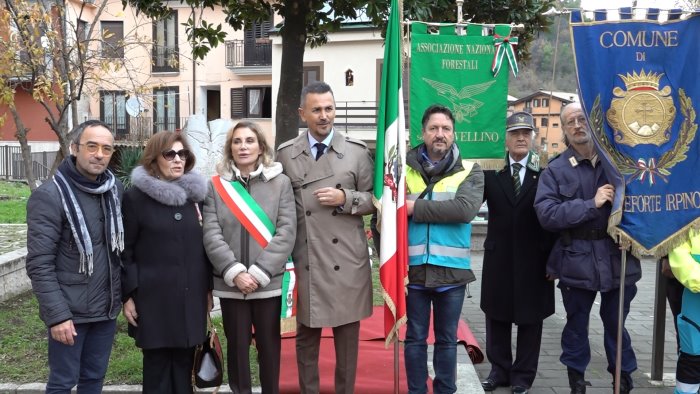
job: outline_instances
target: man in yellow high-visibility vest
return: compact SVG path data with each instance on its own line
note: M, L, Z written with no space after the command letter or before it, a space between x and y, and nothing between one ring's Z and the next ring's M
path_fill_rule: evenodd
M409 217L408 241L409 245L409 282L407 296L407 328L404 354L409 393L426 393L428 373L427 366L427 340L432 304L435 340L433 363L435 374L433 385L433 393L454 393L456 389L456 334L465 292L466 284L475 280L470 264L471 222L478 212L483 199L484 175L478 164L461 159L458 147L454 144L455 134L453 113L442 105L433 105L424 112L422 123L422 133L423 143L408 152L406 181L408 192L406 204Z

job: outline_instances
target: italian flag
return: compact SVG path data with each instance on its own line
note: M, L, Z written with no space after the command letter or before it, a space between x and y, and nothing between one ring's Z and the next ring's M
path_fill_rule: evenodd
M380 248L380 278L384 303L384 327L387 346L398 338L399 327L406 322L406 310L405 287L407 279L407 215L405 203L405 165L406 147L405 118L402 85L402 61L400 11L397 0L392 0L389 20L386 36L384 60L382 71L381 92L378 114L374 190L374 201L378 208L378 227L381 235Z

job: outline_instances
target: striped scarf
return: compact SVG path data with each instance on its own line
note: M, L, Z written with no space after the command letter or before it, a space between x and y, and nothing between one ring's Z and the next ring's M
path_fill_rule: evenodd
M122 251L124 247L124 232L121 214L121 208L116 179L112 172L108 169L94 181L89 180L77 171L73 156L68 156L59 166L53 180L59 190L63 207L80 254L80 262L79 273L86 273L89 277L93 272L93 250L92 241L86 223L82 208L74 193L73 187L88 194L100 195L104 207L110 230L110 243L113 251Z

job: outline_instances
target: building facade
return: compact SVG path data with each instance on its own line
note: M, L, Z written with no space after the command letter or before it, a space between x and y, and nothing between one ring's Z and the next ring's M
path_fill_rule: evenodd
M563 130L560 123L560 116L562 108L566 105L572 102L578 101L578 94L574 93L541 90L513 101L511 105L514 112L521 111L532 113L535 124L535 141L534 145L536 148L550 157L562 152L566 149L563 142Z

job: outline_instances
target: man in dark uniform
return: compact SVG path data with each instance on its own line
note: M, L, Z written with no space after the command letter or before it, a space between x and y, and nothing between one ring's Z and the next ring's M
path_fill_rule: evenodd
M485 171L485 187L484 196L489 208L488 232L484 244L484 258L480 305L486 316L486 353L491 365L489 377L481 383L485 391L493 391L499 386L512 386L512 392L516 394L527 393L535 378L540 350L543 320L554 313L554 283L546 277L546 263L553 240L553 234L543 230L539 223L533 206L540 174L539 157L531 150L534 127L532 114L517 111L507 119L506 137L505 141L507 150L506 166L500 171ZM518 326L516 356L514 362L511 349L511 332L513 323Z
M600 293L600 315L604 328L604 346L608 363L608 372L615 373L621 262L621 249L607 233L607 224L615 191L609 182L602 166L582 109L579 103L571 103L562 110L561 119L564 131L564 141L568 149L551 161L541 175L535 200L535 208L539 221L546 230L559 232L559 236L548 259L547 268L548 275L557 278L567 316L567 321L561 336L562 354L559 361L566 365L572 394L585 393L586 389L584 374L591 357L588 330L591 309L598 293ZM627 393L633 388L631 373L637 369L637 363L629 335L624 326L631 302L637 291L636 283L641 277L641 267L638 259L628 254L625 280L620 393Z

